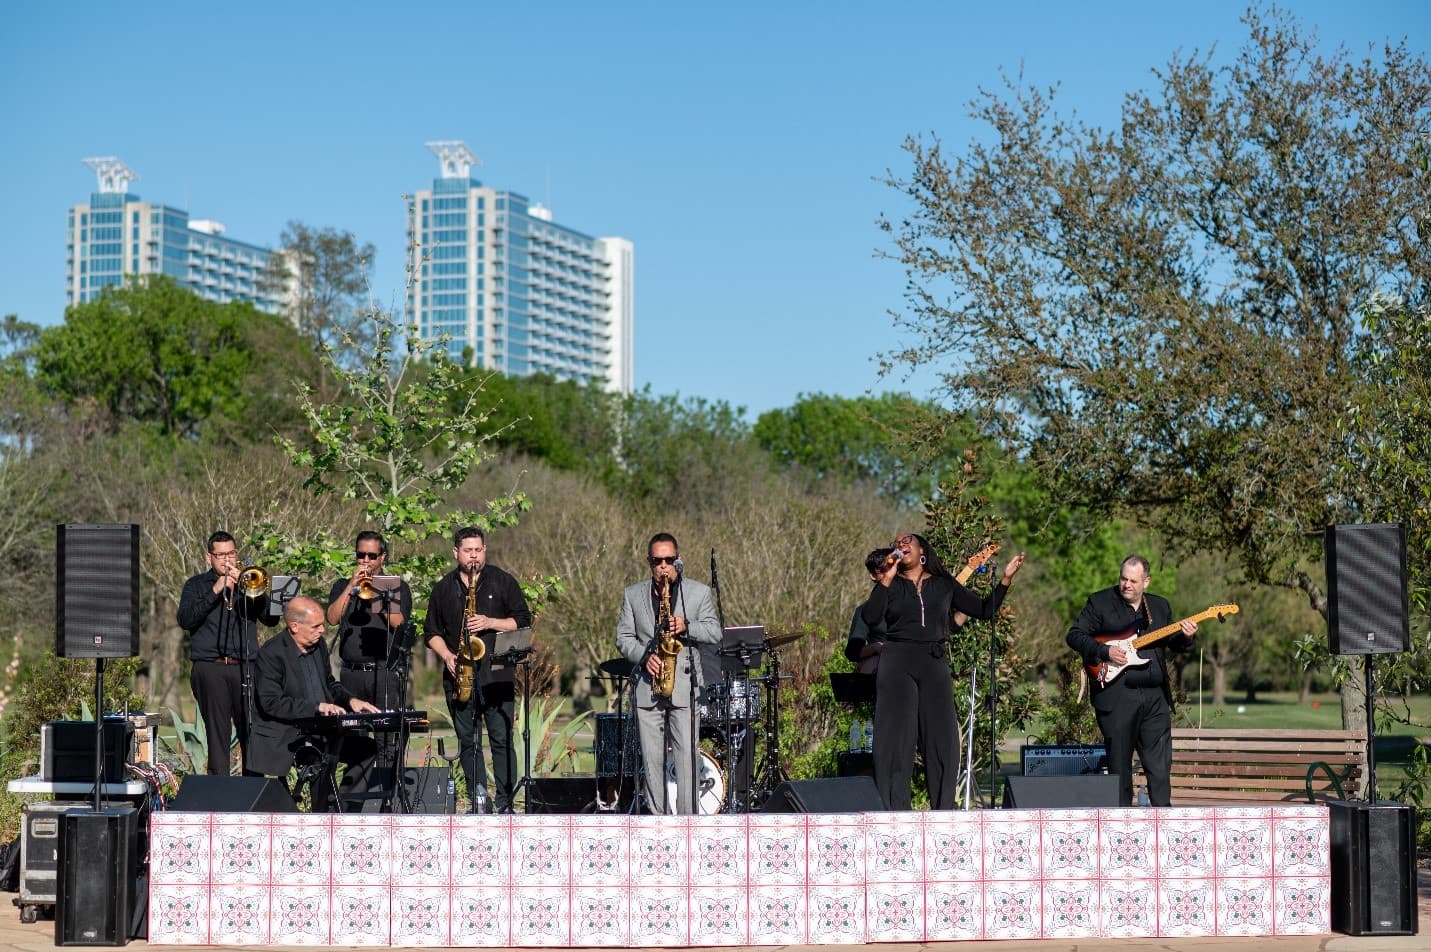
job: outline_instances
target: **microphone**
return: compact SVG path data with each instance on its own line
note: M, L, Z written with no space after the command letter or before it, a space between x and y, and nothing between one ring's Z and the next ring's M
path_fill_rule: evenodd
M882 567L886 569L895 564L901 562L907 553L903 550L899 549L894 549L885 559Z
M683 574L684 564L682 559L677 558L673 564L673 566L679 577Z

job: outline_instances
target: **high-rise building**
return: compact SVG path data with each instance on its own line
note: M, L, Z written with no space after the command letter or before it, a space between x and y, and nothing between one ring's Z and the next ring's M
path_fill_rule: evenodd
M272 253L268 249L223 236L224 227L216 221L191 220L185 210L143 201L129 190L129 184L139 177L116 157L84 159L98 176L98 187L88 203L71 207L68 220L66 303L71 305L95 299L106 287L119 286L127 275L163 274L204 298L218 302L247 301L270 313L282 313L284 292L265 290L263 276Z
M408 211L413 278L408 295L408 313L424 341L446 340L451 358L514 376L543 372L565 380L595 381L614 392L629 393L633 388L632 357L634 246L628 239L592 237L554 222L550 210L513 192L485 187L470 173L477 157L460 140L426 143L441 165L432 188L416 191Z

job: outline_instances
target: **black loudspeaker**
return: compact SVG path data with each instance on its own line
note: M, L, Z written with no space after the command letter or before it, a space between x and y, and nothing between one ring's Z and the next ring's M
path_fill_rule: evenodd
M55 944L60 945L125 945L130 937L137 876L137 812L131 807L113 807L97 812L90 810L72 810L60 816L59 867L57 877L55 920Z
M1003 806L1007 808L1030 809L1046 809L1119 807L1119 777L1115 774L1099 775L1027 777L1012 775L1005 778Z
M40 779L52 782L94 781L95 771L95 752L96 726L94 721L52 721L41 726ZM123 783L127 778L126 764L132 753L134 726L127 718L105 717L103 721L104 775L106 783Z
M1329 800L1330 844L1331 929L1351 935L1414 935L1418 929L1417 886L1415 852L1417 822L1414 807L1392 802L1365 803Z
M1361 655L1406 652L1410 646L1405 534L1401 524L1332 525L1325 530L1325 551L1327 582L1329 651L1334 655Z
M209 775L188 775L183 778L179 793L169 807L170 810L185 812L279 813L297 813L298 808L285 786L275 778L259 777Z
M439 815L454 812L448 801L448 788L451 772L447 766L406 767L403 773L404 799L394 798L391 804L391 813L402 813ZM360 802L358 813L377 813L382 811L384 803L381 795L364 797ZM383 770L382 783L388 785L392 770Z
M594 777L539 777L534 779L528 794L529 798L526 807L527 814L579 814L596 800L597 782Z
M60 657L85 658L117 658L138 656L140 643L139 568L139 525L58 524L57 529L56 568L56 654Z
M847 813L884 811L884 807L873 779L867 775L794 781L783 781L772 793L761 809L762 813Z

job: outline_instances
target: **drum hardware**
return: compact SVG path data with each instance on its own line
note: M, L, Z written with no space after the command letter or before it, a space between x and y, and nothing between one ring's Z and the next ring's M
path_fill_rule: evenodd
M724 776L716 760L704 750L699 750L700 764L698 787L696 794L696 811L698 815L712 815L720 813L723 809L726 796L726 784ZM669 753L665 762L666 784L666 801L668 805L676 803L677 793L677 764L670 758Z

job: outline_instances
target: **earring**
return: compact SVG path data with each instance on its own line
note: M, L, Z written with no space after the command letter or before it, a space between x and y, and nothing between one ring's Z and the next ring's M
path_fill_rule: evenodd
M920 557L919 562L922 565L926 564L926 556L922 554Z

